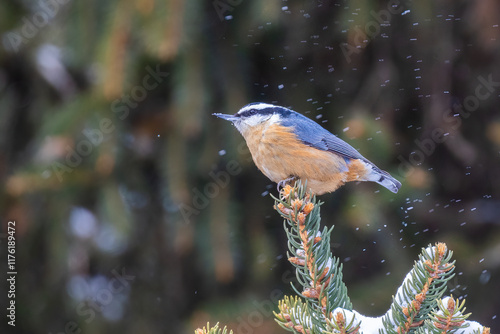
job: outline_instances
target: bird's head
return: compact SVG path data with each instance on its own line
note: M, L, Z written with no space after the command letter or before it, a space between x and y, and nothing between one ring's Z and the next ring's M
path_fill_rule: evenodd
M242 133L244 133L248 130L267 121L271 123L277 123L292 112L288 109L283 107L265 103L251 103L241 108L238 112L233 115L216 113L214 115L218 117L232 122L237 129Z

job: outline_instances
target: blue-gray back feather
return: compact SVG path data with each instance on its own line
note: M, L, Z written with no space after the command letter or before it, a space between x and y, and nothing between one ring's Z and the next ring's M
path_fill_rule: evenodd
M293 131L302 142L307 145L318 149L331 152L343 156L347 163L349 163L349 159L359 159L371 165L374 171L392 179L389 173L380 169L373 163L364 157L355 149L350 145L333 134L314 121L296 112L289 109L290 113L286 118L282 119L281 124L288 127L293 127Z
M317 123L310 119L298 113L292 111L289 117L282 120L281 124L288 127L292 127L294 132L301 141L307 145L321 150L328 151L339 154L350 159L361 159L368 162L357 150L325 129Z

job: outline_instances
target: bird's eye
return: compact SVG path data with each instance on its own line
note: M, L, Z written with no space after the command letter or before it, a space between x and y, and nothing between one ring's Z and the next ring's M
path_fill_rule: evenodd
M248 117L256 114L257 112L257 110L255 109L248 109L250 110L245 110L242 112L238 112L240 113L235 114L235 116L244 117Z

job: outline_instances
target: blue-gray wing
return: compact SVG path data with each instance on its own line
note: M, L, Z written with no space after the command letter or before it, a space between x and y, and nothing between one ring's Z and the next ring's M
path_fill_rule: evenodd
M322 150L331 152L343 156L348 165L350 159L359 159L371 165L372 171L367 180L377 182L394 193L397 193L402 184L385 171L381 170L375 165L364 157L356 150L351 146L328 131L315 122L300 114L293 112L288 117L284 117L281 123L285 126L293 128L296 135L306 145Z
M312 120L298 113L294 112L292 114L281 122L283 126L293 127L293 131L301 141L307 145L321 150L328 151L339 154L350 159L360 159L367 161L360 153L351 146L328 131Z

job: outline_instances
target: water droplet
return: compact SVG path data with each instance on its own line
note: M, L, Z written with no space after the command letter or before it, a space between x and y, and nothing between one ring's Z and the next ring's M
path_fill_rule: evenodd
M479 282L484 285L485 284L486 284L490 281L491 275L487 270L484 270L481 274L479 278Z

